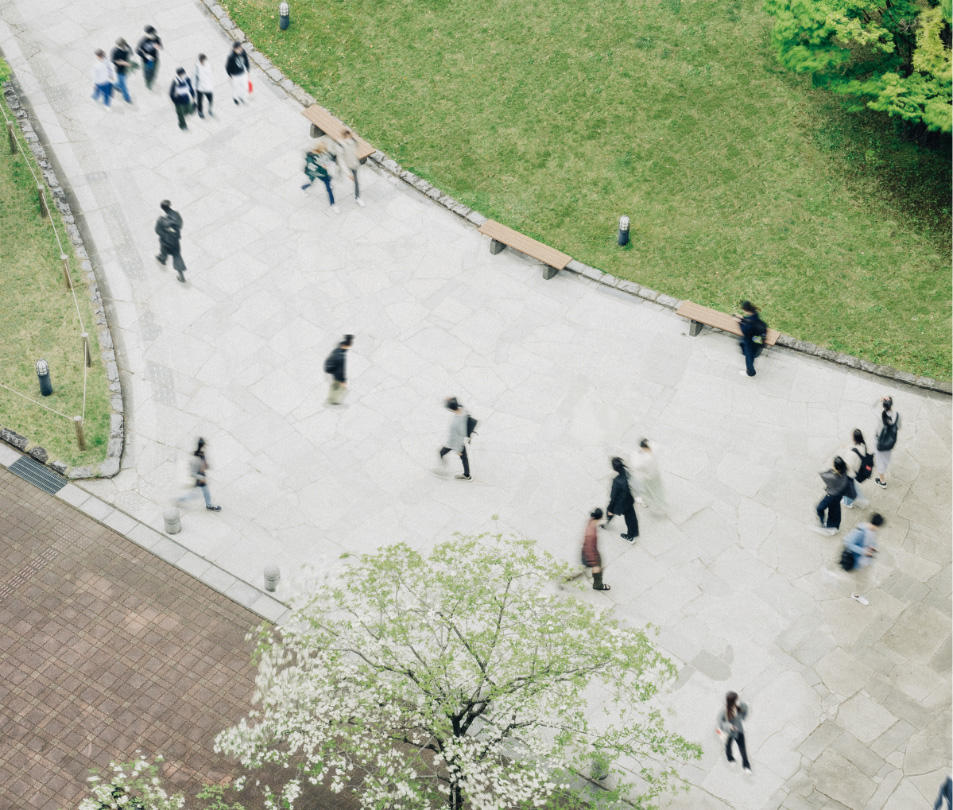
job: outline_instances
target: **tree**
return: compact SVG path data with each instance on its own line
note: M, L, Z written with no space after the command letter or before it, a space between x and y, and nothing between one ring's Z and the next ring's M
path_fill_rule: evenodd
M811 73L816 84L856 98L865 106L898 117L916 129L951 133L951 0L852 0L765 0L765 9L776 17L772 38L782 64L797 73Z
M675 668L652 644L645 631L626 627L602 610L560 592L554 583L562 583L574 572L527 540L483 535L439 544L427 558L400 543L363 557L295 606L291 620L279 628L261 631L255 700L261 707L217 737L215 749L238 757L248 768L276 762L291 769L282 797L289 808L302 782L329 783L335 792L351 788L365 808L408 810L437 807L464 808L582 807L585 802L570 789L586 784L577 774L587 770L594 755L620 779L613 787L586 797L588 806L618 807L627 793L635 808L649 808L657 795L683 787L675 769L679 760L698 758L701 749L668 730L653 699ZM607 697L592 704L591 687L609 686ZM623 764L636 773L635 786L623 780Z

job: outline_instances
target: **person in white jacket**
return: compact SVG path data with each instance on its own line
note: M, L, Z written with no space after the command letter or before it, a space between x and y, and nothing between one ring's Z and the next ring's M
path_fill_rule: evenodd
M105 109L110 110L112 88L116 81L115 70L112 64L107 58L105 52L98 48L95 52L97 59L92 71L92 78L94 86L93 100L97 101L101 96Z
M351 129L345 128L340 141L337 144L337 157L339 169L342 177L346 169L354 181L355 201L359 206L364 207L365 203L360 197L360 192L358 178L358 171L360 164L357 153L358 143Z
M656 455L648 439L643 439L632 463L632 470L638 494L637 501L641 501L652 510L663 513L667 507L666 499Z
M203 107L204 98L208 100L208 115L214 117L212 109L213 103L214 80L212 74L211 66L209 63L205 54L199 54L197 63L195 67L195 87L197 111L200 118L205 118Z

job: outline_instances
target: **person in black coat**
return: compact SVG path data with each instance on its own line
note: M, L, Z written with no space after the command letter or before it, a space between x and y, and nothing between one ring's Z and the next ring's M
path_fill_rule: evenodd
M346 334L342 340L326 359L324 368L326 373L330 374L332 378L325 404L334 405L340 405L347 389L346 368L347 351L353 343L353 335Z
M164 200L160 204L163 213L156 222L155 231L159 237L160 252L155 259L164 266L168 256L172 256L174 269L178 272L178 278L179 282L185 282L184 274L186 267L181 256L181 233L183 222L181 215L171 208L170 201Z
M176 76L170 87L170 98L175 106L179 128L183 130L188 130L185 117L192 112L195 101L195 93L193 85L184 68L177 68Z
M621 537L633 545L639 534L638 522L634 507L634 499L631 493L628 475L628 471L621 458L615 457L611 460L612 468L617 474L612 484L609 503L606 510L607 516L605 527L615 514L622 514L626 523L626 532Z
M143 76L146 88L151 90L159 65L159 53L162 49L161 41L153 26L145 26L145 34L138 44L136 51L142 61Z
M226 72L232 82L233 101L236 105L247 102L249 80L248 75L250 68L249 58L240 43L236 42L226 62Z
M764 339L767 333L767 326L758 313L758 308L746 300L740 303L744 316L735 316L742 334L739 344L744 355L746 366L745 371L740 373L751 377L755 376L754 361L762 352L764 344Z

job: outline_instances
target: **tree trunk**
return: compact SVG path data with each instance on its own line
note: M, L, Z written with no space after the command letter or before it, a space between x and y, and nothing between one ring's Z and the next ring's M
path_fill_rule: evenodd
M460 788L456 783L452 783L450 787L449 802L449 810L462 810L463 806L462 792Z

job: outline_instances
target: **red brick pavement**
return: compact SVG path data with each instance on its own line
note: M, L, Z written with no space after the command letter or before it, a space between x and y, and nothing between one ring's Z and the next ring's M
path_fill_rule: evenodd
M73 809L84 796L89 769L133 759L139 749L149 758L160 752L166 759L164 774L178 790L191 794L204 782L220 783L239 773L238 767L212 752L213 736L249 711L255 671L250 663L251 644L243 639L260 618L69 506L0 468L0 809ZM353 808L354 804L320 790L301 805L310 808Z

